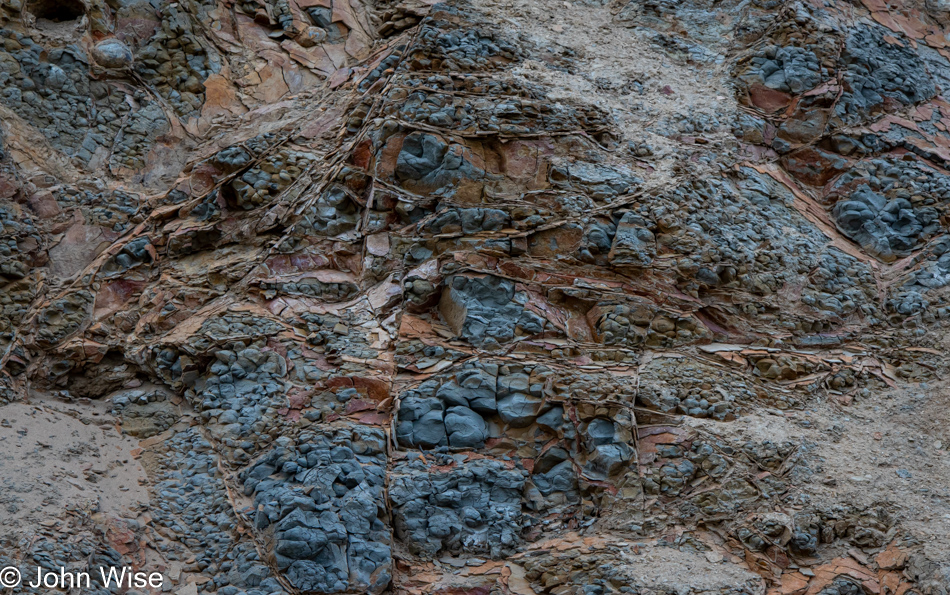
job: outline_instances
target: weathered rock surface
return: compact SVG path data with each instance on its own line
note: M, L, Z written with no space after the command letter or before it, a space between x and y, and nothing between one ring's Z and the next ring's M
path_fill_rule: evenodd
M164 585L149 593L244 595L318 593L517 595L947 595L950 591L950 386L946 385L950 281L950 17L941 3L827 1L427 0L0 0L0 508L0 567L88 570L118 565L162 573ZM95 594L127 592L96 583Z

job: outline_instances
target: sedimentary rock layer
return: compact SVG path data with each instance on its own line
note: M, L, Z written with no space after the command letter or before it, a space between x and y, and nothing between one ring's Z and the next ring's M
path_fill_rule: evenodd
M641 595L947 595L950 591L950 481L945 326L950 314L950 103L950 14L940 2L518 0L0 0L0 507L0 567L83 570L122 566L162 573L165 593L234 595L320 593ZM99 581L93 593L121 592Z

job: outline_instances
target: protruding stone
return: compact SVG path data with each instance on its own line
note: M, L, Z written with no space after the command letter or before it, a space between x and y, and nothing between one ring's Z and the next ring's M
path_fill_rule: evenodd
M126 44L116 39L107 39L98 43L94 48L92 53L93 57L98 64L106 68L114 69L123 68L131 65L133 61L133 54Z

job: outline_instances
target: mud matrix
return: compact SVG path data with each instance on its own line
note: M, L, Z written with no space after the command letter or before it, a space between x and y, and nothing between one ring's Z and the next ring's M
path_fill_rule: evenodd
M950 574L950 1L928 0L0 0L0 594L100 595L949 595Z

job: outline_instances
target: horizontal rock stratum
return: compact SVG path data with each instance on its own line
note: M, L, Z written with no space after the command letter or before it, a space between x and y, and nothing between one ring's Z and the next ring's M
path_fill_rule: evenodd
M87 593L202 595L394 594L405 595L946 595L950 592L950 288L950 7L936 0L788 0L0 0L0 581L57 571L94 577ZM95 579L112 568L161 577L162 586L105 584ZM12 593L47 593L23 582Z

